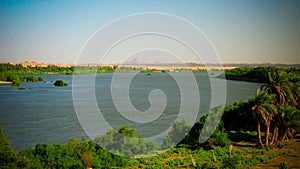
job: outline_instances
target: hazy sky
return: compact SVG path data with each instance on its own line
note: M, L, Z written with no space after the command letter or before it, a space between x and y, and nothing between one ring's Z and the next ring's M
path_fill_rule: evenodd
M47 1L27 0L21 1L7 0L0 0L0 62L13 61L35 61L55 63L74 63L81 49L92 34L100 28L111 21L130 14L144 12L160 12L167 13L181 17L189 21L201 29L210 39L216 48L223 63L300 63L300 1L251 0L247 1L238 0L220 1L182 1L171 0L167 1L99 1L55 0Z

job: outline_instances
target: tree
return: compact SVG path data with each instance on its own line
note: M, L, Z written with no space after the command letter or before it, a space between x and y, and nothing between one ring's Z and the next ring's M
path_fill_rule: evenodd
M0 168L30 168L28 159L20 154L19 152L15 151L8 141L7 137L3 131L2 126L0 126L0 165L1 163Z
M265 91L269 94L275 94L276 96L277 103L280 105L282 105L289 102L290 103L295 103L296 100L295 95L297 93L293 92L294 85L290 82L286 73L287 72L280 71L279 73L279 70L276 70L272 72L268 72L268 81L260 86L257 91L257 95L258 94L264 91Z
M276 98L275 104L277 108L277 113L273 119L274 123L274 127L272 136L271 145L277 144L278 141L282 141L286 136L286 134L290 129L285 125L289 124L289 119L286 117L290 117L289 113L293 112L291 111L286 111L286 109L282 109L282 106L287 105L299 106L299 97L300 93L299 90L299 86L297 76L295 76L291 73L289 74L285 71L277 69L271 72L268 72L268 81L260 86L257 91L257 95L263 92L265 92L269 94L274 94Z
M184 119L180 122L176 121L173 125L171 131L165 137L163 143L163 148L167 149L177 145L178 144L182 141L183 142L185 142L185 140L183 140L188 133L192 126L188 124L186 120ZM199 134L198 137L199 139Z
M279 133L277 137L279 137L278 140L280 142L289 137L294 137L295 133L297 132L296 129L300 130L299 129L300 125L300 112L296 107L288 105L284 105L280 107L280 112L281 112L279 117L277 120L279 121L278 125L280 130L278 131ZM273 141L276 142L277 140Z
M118 131L118 132L124 136L133 137L137 137L136 134L135 130L130 128L131 127L127 124L125 125L120 127Z
M137 136L135 130L131 128L128 124L125 125L120 127L118 130L114 129L109 129L109 131L104 135L96 137L95 142L96 143L100 146L107 150L116 154L131 157L138 155L152 153L158 150L159 146L154 141L150 140L145 140L141 137Z
M253 117L257 123L257 134L259 143L261 147L264 147L264 145L261 138L261 124L263 124L267 127L266 128L265 145L268 146L269 144L269 137L271 121L272 121L275 114L277 114L277 110L275 105L273 104L274 102L274 95L270 95L266 92L260 92L262 93L258 93L254 99L250 99L249 101L250 109L251 107L251 112Z

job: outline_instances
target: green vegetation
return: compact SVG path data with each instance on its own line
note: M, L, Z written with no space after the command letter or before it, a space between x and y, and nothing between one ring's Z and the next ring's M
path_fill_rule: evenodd
M68 83L62 80L57 80L54 82L54 86L68 86Z
M19 87L21 82L34 82L43 81L45 80L41 77L38 77L30 75L27 74L38 74L36 69L39 69L37 68L24 68L23 66L19 65L1 64L0 65L0 81L7 81L12 82L11 86L14 87Z
M1 143L0 152L0 161L2 165L0 168L90 168L157 168L231 168L248 168L259 163L267 161L283 153L274 153L273 151L265 149L261 150L256 148L242 148L235 150L231 150L230 146L221 147L217 146L213 149L209 150L205 150L201 147L194 149L178 146L167 151L158 151L162 154L151 157L139 158L129 158L116 155L109 152L100 147L93 142L86 139L79 140L75 138L71 138L67 144L54 144L50 145L46 144L37 144L36 146L18 152L12 149L6 137L1 128L0 135ZM136 137L134 130L127 125L119 127L118 133L122 132L128 136ZM126 148L131 148L129 143Z
M278 165L279 169L288 169L288 167L286 163L287 162L283 162Z
M157 70L144 70L141 68L133 68L115 65L111 67L109 66L79 66L61 67L50 65L46 67L23 67L22 65L0 64L0 80L5 81L11 81L18 77L19 75L48 74L65 74L63 75L80 74L101 73L125 72L152 72ZM43 80L38 80L41 81Z
M146 141L141 137L136 136L135 130L130 128L128 124L120 127L118 131L114 129L109 130L106 134L102 136L98 136L95 140L96 143L108 150L117 154L130 157L137 155L147 154L156 152L159 148L159 147L155 142L151 141Z
M220 117L220 111L223 111L222 107L217 107L211 110L210 116L203 116L192 126L184 120L175 122L169 134L165 137L162 145L142 139L142 136L137 136L135 130L128 125L121 126L119 129L110 129L106 134L99 136L93 141L85 139L79 140L75 138L71 138L67 144L38 144L34 147L26 149L20 152L15 151L10 145L1 127L0 130L0 158L1 168L114 168L232 168L249 168L254 165L267 161L278 156L290 154L291 151L286 150L286 145L283 141L294 137L300 130L300 90L300 77L299 69L291 68L286 69L270 67L264 67L253 68L243 67L237 69L226 71L226 77L231 79L244 80L263 83L257 90L255 98L244 101L240 101L228 106L224 107L224 114L216 129L210 138L205 142L200 144L199 139L201 131L210 131L210 126L204 126L205 122L209 121L213 122ZM15 83L22 81L30 81L43 80L34 77L5 73L0 72L0 76ZM244 141L253 143L257 143L257 147L234 148L237 141ZM93 68L84 67L77 72L87 72ZM54 83L64 86L66 84L62 80L58 80ZM283 162L278 165L279 168L287 168L287 164ZM116 71L121 69L116 66L105 71ZM73 70L68 68L69 73L73 73ZM185 139L180 140L181 136ZM129 158L122 156L135 157ZM150 157L153 153L155 156ZM19 71L23 71L21 67Z
M27 82L36 82L43 81L45 80L41 77L31 76L23 76L25 77L21 77L22 81Z
M136 136L136 132L128 125L122 126L117 130L111 129L105 135L97 137L95 142L84 139L80 141L75 138L71 138L68 144L55 144L51 145L45 144L38 144L34 147L17 152L10 146L3 131L1 130L1 152L5 152L0 155L2 164L7 168L14 166L25 168L86 168L90 167L95 168L111 168L115 167L128 168L173 168L177 167L186 168L248 168L259 163L267 161L279 155L271 151L270 147L261 150L256 148L249 148L249 147L233 150L222 123L221 123L211 138L207 142L215 146L207 150L207 143L195 147L185 146L186 144L181 143L174 148L166 151L159 150L159 146L153 142L148 142L136 139L141 137ZM176 134L186 133L189 126L185 120L181 122L175 122L172 130L165 140L174 142ZM116 155L113 154L95 144L96 142L117 154L130 156L135 153L140 154L149 153L149 152L162 154L146 158L129 158ZM202 130L194 126L202 126L207 117L202 117L193 127L193 132ZM186 137L183 142L188 143L194 133L189 133ZM169 144L164 142L164 145Z
M18 80L13 80L11 84L12 87L19 87L20 85L20 81Z
M225 73L226 79L236 80L240 80L245 81L263 83L267 83L269 79L268 76L268 72L276 72L281 76L289 76L292 83L293 82L298 82L299 84L300 76L300 69L298 68L286 68L268 67L242 67L238 68L226 70L225 69ZM225 78L224 76L220 75L219 77L221 78Z
M0 164L1 164L0 168L28 168L29 161L26 157L22 155L18 152L16 152L10 144L2 128L2 126L0 126Z
M236 124L240 128L252 130L255 123L256 125L258 141L261 147L268 146L274 146L283 141L294 137L296 133L299 133L300 123L300 113L299 109L300 95L300 69L292 68L287 69L271 67L259 67L255 68L244 67L226 71L226 78L260 82L264 83L256 90L256 97L247 101L236 103L225 109L225 113L223 120L226 128L232 130ZM266 138L262 139L261 127L264 127L265 137ZM232 120L235 124L234 125L230 124L230 117L231 116ZM252 116L255 122L254 124L252 120L247 120ZM238 122L238 120L242 120L245 124L244 125Z

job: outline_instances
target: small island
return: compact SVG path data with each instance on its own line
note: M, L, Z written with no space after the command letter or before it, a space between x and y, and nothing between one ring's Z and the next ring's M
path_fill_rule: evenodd
M54 86L68 86L68 83L62 80L57 80L54 82Z

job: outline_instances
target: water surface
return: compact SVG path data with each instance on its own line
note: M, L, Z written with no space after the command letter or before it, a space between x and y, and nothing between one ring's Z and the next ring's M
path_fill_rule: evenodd
M0 85L0 123L3 127L13 147L18 150L33 146L38 143L66 143L70 137L79 137L77 138L87 137L78 120L74 109L72 95L72 75L39 75L45 79L45 82L27 83L20 83L26 90L20 90L16 88L11 88L10 85ZM116 128L127 123L137 130L137 134L147 137L157 134L165 130L176 119L180 106L180 98L181 94L178 85L174 79L167 73L154 73L150 75L143 73L137 74L130 84L129 93L131 102L136 109L141 111L145 111L151 107L148 97L150 92L155 89L161 89L167 98L167 105L162 115L151 123L136 123L127 119L120 115L114 105L111 95L111 79L113 74L97 74L95 84L95 92L98 105L105 118L109 122L111 126ZM212 78L211 83L221 83L226 81L227 87L227 93L226 104L230 104L236 101L243 100L254 97L255 91L259 84L239 81L234 81ZM199 114L204 113L208 111L211 101L211 85L210 81L205 73L194 73L199 87L200 95L200 101ZM64 87L55 87L53 84L56 79L62 79L68 82L70 86ZM73 75L82 79L82 85L90 86L84 82L91 75ZM96 110L87 108L86 112L96 112ZM185 73L177 74L184 77ZM122 84L118 87L122 88Z

